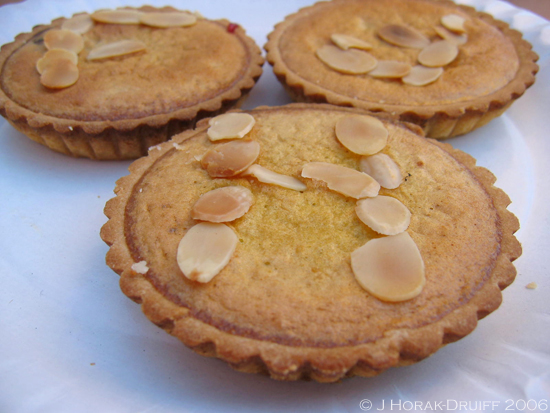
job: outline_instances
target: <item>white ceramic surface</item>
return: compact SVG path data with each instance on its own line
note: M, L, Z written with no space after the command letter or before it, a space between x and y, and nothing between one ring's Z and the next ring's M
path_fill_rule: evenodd
M353 378L332 386L308 382L282 383L261 376L240 374L217 360L200 357L148 321L137 306L119 291L118 276L105 265L106 245L100 240L99 229L106 220L102 210L120 176L126 175L129 162L100 162L66 157L39 146L14 130L6 121L0 119L0 291L0 413L271 412L359 412L371 406L371 411L506 411L549 411L550 391L550 283L548 279L550 240L550 183L548 165L550 161L550 22L498 0L464 0L460 1L492 13L523 31L541 57L537 82L504 116L468 135L450 140L451 144L471 154L498 177L497 185L505 190L514 202L509 208L519 217L522 227L517 234L525 250L516 263L518 275L514 284L504 291L504 301L500 309L482 321L471 335L442 349L428 359L410 367L393 369L373 379ZM177 8L198 10L208 18L225 18L240 23L262 47L274 24L301 7L313 3L308 0L191 0L171 2ZM0 45L11 41L16 34L57 17L102 8L143 4L135 0L31 0L0 8ZM291 102L266 63L263 75L244 108ZM530 281L539 284L535 291L524 288ZM166 3L154 0L146 3L160 6Z

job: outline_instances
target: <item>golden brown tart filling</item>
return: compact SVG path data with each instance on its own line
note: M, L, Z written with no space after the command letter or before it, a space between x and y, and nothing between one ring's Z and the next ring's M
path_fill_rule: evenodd
M148 6L138 9L124 9L123 13L141 16L142 21L109 20L99 13L77 15L91 21L91 26L82 28L82 22L72 26L62 17L49 24L35 27L32 32L19 35L14 42L3 46L0 55L0 113L16 128L34 140L62 153L98 159L113 159L134 158L144 155L149 147L166 140L174 134L193 126L198 119L225 111L240 104L261 74L263 61L259 49L240 27L225 20L214 21L170 8L157 9ZM62 47L76 52L76 63L63 63L71 68L52 69L58 62L44 69L38 62L49 51ZM188 16L192 23L175 21L174 26L159 26L158 15ZM81 39L81 47L75 46L67 38L76 36ZM74 36L67 36L66 31L72 32Z
M419 124L428 137L445 138L463 134L483 125L503 112L534 83L538 57L518 31L509 29L508 25L470 7L459 5L447 0L335 0L328 2L321 2L289 16L275 27L266 45L267 59L273 66L275 74L296 101L323 102L397 114L401 119ZM365 55L374 58L375 62L368 66ZM351 73L351 68L360 72Z
M121 276L120 284L124 294L139 303L148 318L200 354L221 358L240 371L265 373L282 380L310 379L329 382L353 375L372 376L390 367L409 364L425 358L445 344L465 336L477 326L477 320L495 310L502 300L501 291L513 281L516 272L511 262L521 254L521 248L513 234L519 227L517 219L505 209L510 199L493 185L495 179L489 171L476 166L472 157L445 144L424 138L418 127L381 116L377 118L387 131L387 144L374 155L356 155L337 139L336 125L346 118L371 116L359 110L323 105L294 104L280 107L263 107L246 112L255 122L244 137L212 142L208 130L222 121L201 121L194 130L177 135L131 165L129 175L117 181L116 195L104 209L109 218L100 235L110 247L106 263ZM374 285L355 260L364 246L395 239L401 240L387 248L389 260L382 264L383 272L401 257L403 239L416 260L402 271L408 274L413 266L419 271L414 294L393 299L391 289L381 294L376 288L389 286L383 276ZM333 165L360 173L365 156L376 177L380 171L388 171L375 192L355 197L342 194L340 185L304 177L329 171L318 166ZM363 205L364 201L391 198L410 212L410 223L387 236L372 229L364 214L382 222ZM254 142L260 145L259 156L243 150L251 164L244 172L237 171L229 177L210 175L213 151L229 153L228 142ZM209 199L220 197L223 187L225 205L207 204ZM381 165L396 165L399 176L394 186L394 170ZM222 222L207 222L207 213L220 218ZM208 238L208 232L220 230L218 237ZM381 163L371 162L376 155Z

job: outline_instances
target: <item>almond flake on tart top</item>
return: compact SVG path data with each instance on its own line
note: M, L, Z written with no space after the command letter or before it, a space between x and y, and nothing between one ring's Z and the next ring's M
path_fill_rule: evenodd
M394 45L404 47L419 49L422 49L429 46L430 42L429 38L417 30L412 27L403 25L391 24L382 27L378 32L379 36L386 41Z
M142 42L137 40L121 40L115 42L103 44L98 46L90 51L87 56L87 60L97 60L126 55L142 51L146 49L146 45Z
M44 56L37 61L36 68L39 74L40 74L50 65L62 60L67 60L76 66L78 62L78 56L75 52L65 49L53 49L47 51Z
M259 155L260 151L260 145L254 141L249 141L235 140L217 145L211 148L201 157L200 161L202 166L208 173L211 177L220 178L230 178L243 172L255 162Z
M370 54L361 50L353 49L342 50L338 47L331 45L325 45L316 50L316 54L323 63L332 68L342 73L349 74L361 74L366 73L375 68L377 64L377 60Z
M200 197L194 205L191 214L192 218L199 220L218 223L225 222L229 222L241 217L249 210L253 202L253 196L251 192L248 188L241 186L228 186L215 189L205 193Z

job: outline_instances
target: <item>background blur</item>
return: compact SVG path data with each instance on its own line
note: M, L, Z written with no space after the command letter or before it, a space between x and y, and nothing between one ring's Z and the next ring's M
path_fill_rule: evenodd
M504 0L517 6L531 11L549 20L550 20L550 0ZM21 0L0 0L0 6L11 3L21 2ZM312 4L313 2L316 0L312 0Z

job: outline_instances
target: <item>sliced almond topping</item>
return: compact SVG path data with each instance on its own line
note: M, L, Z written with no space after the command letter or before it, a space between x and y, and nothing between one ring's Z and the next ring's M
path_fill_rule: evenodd
M220 223L201 222L189 229L180 242L177 251L177 262L181 270L186 277L191 280L203 283L207 283L223 269L227 265L235 250L238 241L238 237L231 228L224 224Z
M253 197L250 190L241 186L229 186L210 191L202 195L197 201L193 207L191 214L193 219L212 222L229 222L241 217L249 210L253 202Z
M388 131L384 125L380 120L370 116L348 116L342 118L337 121L335 128L336 135L339 141L348 149L356 154L365 155L371 155L377 153L387 145Z
M70 30L57 29L53 29L48 31L44 36L44 44L48 50L55 49L63 49L72 51L77 54L84 48L84 41L80 35Z
M423 65L429 67L442 67L452 62L457 56L459 51L457 46L451 42L446 40L442 40L433 43L421 51L418 56L418 61Z
M381 28L378 33L381 38L391 44L403 47L423 49L430 44L430 39L415 29L408 26L392 24L393 25L388 25Z
M64 21L61 26L61 29L68 30L72 31L78 34L83 34L90 30L93 26L94 22L89 14L80 14Z
M143 13L141 17L141 23L149 26L162 28L175 27L183 27L190 26L196 23L197 17L189 13L181 12L149 12L147 13Z
M261 182L275 185L301 192L306 190L308 187L299 180L295 178L290 176L277 173L268 169L257 164L254 164L247 169L243 174L253 176Z
M356 170L339 165L323 162L310 162L303 167L302 174L303 177L322 181L326 183L328 188L343 195L358 199L377 196L381 186L370 176Z
M461 34L454 33L441 26L435 26L434 29L439 36L443 39L448 41L458 46L462 45L466 43L469 37L465 33Z
M146 49L146 45L140 41L134 40L122 40L119 41L99 46L91 50L87 57L87 60L98 60L113 57L125 55L135 53Z
M351 261L352 269L357 280L362 287L374 296L383 301L396 302L412 299L420 294L425 284L425 270L423 261L417 246L407 232L397 235L370 240L351 254Z
M201 165L208 173L212 178L225 178L232 177L244 171L255 162L259 155L260 151L260 145L255 141L232 141L215 146L207 151L201 159Z
M117 24L139 24L143 13L136 10L125 9L121 9L117 10L106 10L94 12L91 16L92 19L98 22L104 23Z
M441 22L443 26L452 31L458 33L464 33L465 29L464 24L466 20L464 17L454 14L450 14L442 17Z
M349 35L341 34L333 34L330 39L340 48L344 50L348 50L350 48L360 49L365 50L369 50L373 48L371 44L367 42Z
M41 84L49 88L56 89L60 89L68 87L76 83L79 77L79 71L77 66L69 60L58 60L45 68L40 77Z
M528 283L525 287L528 289L534 289L538 288L538 286L536 282L532 282Z
M436 68L429 68L424 66L418 65L412 68L410 74L402 78L402 81L406 84L414 86L423 86L435 82L443 73L443 68L440 67Z
M239 139L245 136L251 130L255 123L254 117L246 113L229 113L225 114L219 115L209 120L209 124L210 126L207 132L208 137L211 141L215 141L225 139Z
M373 177L383 188L392 189L399 187L403 180L403 177L399 167L388 155L379 153L375 155L362 157L360 161L359 168L361 171Z
M410 224L411 214L407 207L398 200L392 197L379 195L373 198L362 199L358 201L355 209L357 215L362 222L378 233L385 235L396 235L407 230Z
M371 77L384 78L401 78L409 73L411 69L411 67L408 63L396 61L391 61L387 60L381 61L379 59L377 67L368 73Z
M376 67L377 61L373 56L366 52L354 49L343 50L336 46L330 45L325 45L316 50L316 55L320 60L331 68L337 71L348 74L363 74L368 72Z
M38 60L36 66L38 73L42 74L45 69L50 65L55 63L60 60L67 60L76 65L78 62L78 58L77 54L71 51L64 49L51 49L46 52L43 57Z

